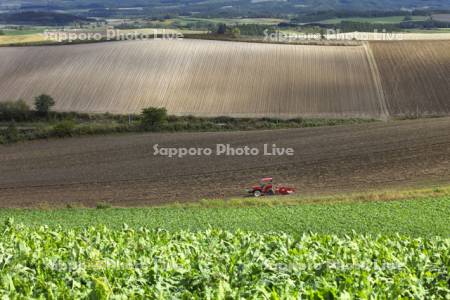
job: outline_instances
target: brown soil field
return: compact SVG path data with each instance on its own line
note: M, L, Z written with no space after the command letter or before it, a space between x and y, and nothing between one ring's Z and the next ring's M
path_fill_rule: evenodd
M450 14L433 14L432 16L433 20L445 22L450 22Z
M166 134L160 133L100 136L29 142L0 147L0 207L23 207L36 206L45 203L54 206L76 203L92 206L101 201L107 201L120 206L151 205L177 201L188 201L206 198L245 196L245 189L255 184L260 177L273 176L277 182L292 185L303 195L330 194L338 192L368 191L383 188L431 186L450 183L450 118L381 122L358 125L271 131ZM294 148L295 156L189 156L182 158L171 158L153 155L153 145L158 143L162 147L214 147L218 144L230 144L234 147L246 145L262 149L264 143Z
M56 99L56 109L62 111L127 113L136 113L149 106L166 107L171 114L179 115L216 116L223 115L239 117L370 117L381 118L386 116L384 100L370 63L364 46L338 46L288 45L198 40L185 40L174 41L160 40L116 42L61 46L20 47L0 47L0 101L23 99L31 104L33 97L45 92Z
M371 42L370 45L378 68L388 110L391 116L427 116L450 115L450 40L445 41L412 41L390 42Z
M253 117L363 117L380 118L410 116L450 115L450 40L369 42L358 46L287 45L221 41L192 40L175 41L159 40L116 42L78 45L0 48L0 101L23 99L32 105L33 97L45 92L56 99L56 110L63 111L129 113L136 113L149 106L165 106L171 114L179 115Z

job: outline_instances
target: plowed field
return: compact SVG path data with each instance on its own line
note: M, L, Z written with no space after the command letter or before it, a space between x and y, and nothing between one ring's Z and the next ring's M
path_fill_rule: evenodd
M387 107L390 114L396 116L423 116L450 115L450 40L444 41L416 41L394 42L371 42L371 47L379 72L385 97Z
M361 117L382 118L400 116L450 115L450 40L370 42L359 46L284 45L200 40L180 40L176 41L150 40L77 45L6 48L0 48L0 101L24 99L31 105L34 97L42 93L48 93L56 99L56 110L65 111L125 113L137 113L149 106L166 107L171 114L179 115L253 117Z
M450 183L450 118L410 121L400 121L349 126L271 131L214 133L152 134L119 135L30 142L0 147L0 206L31 206L41 203L61 205L71 202L78 202L91 205L101 201L107 201L124 206L154 204L175 201L187 201L205 198L243 196L245 188L255 184L259 177L272 176L279 182L295 186L301 194L307 194L361 191L380 188L442 184ZM171 158L153 155L153 145L158 143L162 147L215 147L217 143L262 148L265 143L294 148L295 156L201 156L178 158Z
M380 89L363 46L303 46L196 40L169 41L151 40L60 46L0 48L0 101L23 99L32 104L32 98L44 92L56 98L55 109L63 111L127 113L136 113L149 106L165 106L171 114L206 116L221 115L255 117L267 116L280 117L314 116L321 117L384 117L386 113Z

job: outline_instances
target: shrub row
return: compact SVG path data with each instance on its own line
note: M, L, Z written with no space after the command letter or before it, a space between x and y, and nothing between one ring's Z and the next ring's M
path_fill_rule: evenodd
M46 138L115 133L120 132L141 132L145 131L160 132L195 131L215 131L238 130L271 129L328 126L369 122L374 120L356 119L305 119L299 118L287 120L266 118L233 118L224 116L208 118L207 117L179 116L168 115L166 108L156 108L152 107L144 109L140 115L115 115L107 113L101 114L91 114L72 112L57 112L49 111L55 102L50 96L42 95L35 98L35 110L31 110L29 106L23 101L9 102L0 103L0 121L7 122L6 126L0 126L0 144L12 143L23 140L41 139Z

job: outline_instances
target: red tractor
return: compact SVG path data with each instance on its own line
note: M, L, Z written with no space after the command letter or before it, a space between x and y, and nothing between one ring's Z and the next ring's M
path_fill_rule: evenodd
M260 181L259 185L255 186L247 191L255 197L259 197L265 195L289 195L295 192L295 189L293 188L282 186L274 186L273 182L273 178L262 178Z

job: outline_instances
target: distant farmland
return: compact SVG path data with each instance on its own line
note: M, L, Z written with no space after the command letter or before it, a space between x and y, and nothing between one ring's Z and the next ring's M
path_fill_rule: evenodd
M51 94L57 101L56 109L62 111L133 113L150 106L165 106L171 114L183 115L212 116L224 115L246 117L362 117L383 118L389 115L403 115L419 109L427 114L449 114L449 56L446 51L450 46L450 41L372 43L361 46L282 45L196 40L170 41L156 41L152 40L60 46L0 48L0 101L23 99L31 104L34 96L43 93Z
M450 22L450 14L436 14L432 15L433 20L444 22Z

